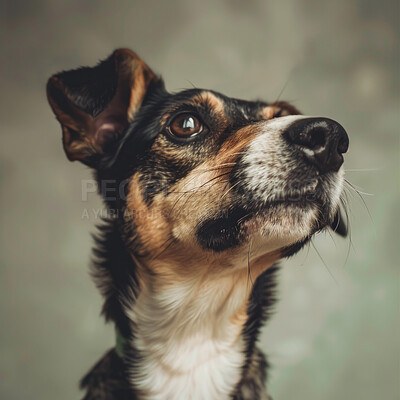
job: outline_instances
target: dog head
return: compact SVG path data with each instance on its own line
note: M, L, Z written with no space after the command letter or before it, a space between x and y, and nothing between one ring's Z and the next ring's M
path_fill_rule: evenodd
M292 106L284 102L269 103L234 99L209 90L192 89L173 94L167 92L161 79L134 53L121 48L95 67L62 72L50 78L47 87L48 100L62 128L64 149L69 160L78 160L95 169L99 181L114 182L114 196L105 196L109 206L118 209L121 229L136 255L153 261L154 268L166 273L165 265L180 266L182 275L193 270L192 264L228 269L243 265L246 259L274 259L293 254L318 231L330 226L339 234L345 235L347 230L338 208L343 184L343 155L348 149L348 137L342 126L330 119L303 116Z

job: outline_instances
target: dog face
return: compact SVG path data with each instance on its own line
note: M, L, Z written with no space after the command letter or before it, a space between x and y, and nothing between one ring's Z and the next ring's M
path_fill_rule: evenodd
M152 260L153 272L168 274L169 269L181 266L179 274L192 273L194 264L208 266L212 274L217 266L224 271L240 266L246 260L274 260L297 251L317 231L330 226L343 235L346 230L338 210L343 181L343 155L348 149L348 136L340 124L325 118L304 117L292 106L283 102L271 103L237 100L209 90L192 89L175 94L167 93L163 83L137 55L128 50L117 50L109 58L93 68L85 68L61 73L50 78L47 89L49 101L62 127L64 148L70 160L79 160L95 169L99 180L113 180L116 184L115 196L108 204L121 210L121 228L139 256Z

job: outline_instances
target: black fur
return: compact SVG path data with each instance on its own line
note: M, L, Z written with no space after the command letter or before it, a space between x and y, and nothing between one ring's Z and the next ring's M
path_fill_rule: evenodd
M220 252L236 246L240 244L240 224L245 221L248 214L243 208L236 208L225 212L221 216L217 216L206 220L198 227L197 234L198 241L205 249Z
M132 391L130 387L126 365L122 358L117 355L114 349L110 349L81 381L81 388L86 390L87 392L82 400L136 400L136 396Z

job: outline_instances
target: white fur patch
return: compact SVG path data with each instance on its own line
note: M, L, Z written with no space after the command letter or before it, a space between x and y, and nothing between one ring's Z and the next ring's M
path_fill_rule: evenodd
M151 284L147 284L141 291L135 303L128 313L135 327L135 338L132 344L138 351L141 357L132 376L132 383L143 395L140 399L153 400L179 400L183 399L194 400L221 400L228 399L236 385L240 380L245 359L245 345L241 336L242 325L233 323L231 319L244 303L247 295L247 282L237 282L233 275L213 281L203 282L181 282L159 292L153 291Z
M272 201L280 197L285 190L284 186L288 181L288 173L298 167L298 159L294 157L287 144L282 137L282 132L295 122L309 117L295 115L279 118L262 123L262 131L250 144L243 159L247 166L245 173L248 190L261 200L268 201Z

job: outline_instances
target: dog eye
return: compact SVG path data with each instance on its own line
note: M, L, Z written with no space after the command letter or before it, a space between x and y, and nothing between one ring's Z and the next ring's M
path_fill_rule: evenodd
M171 122L168 128L169 132L173 135L182 138L186 138L191 137L200 133L203 131L204 127L198 118L192 114L187 113L183 113L175 117Z

